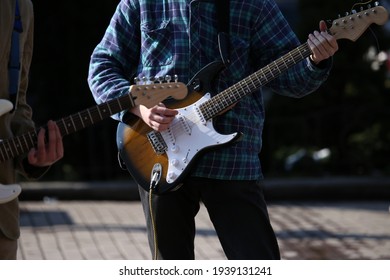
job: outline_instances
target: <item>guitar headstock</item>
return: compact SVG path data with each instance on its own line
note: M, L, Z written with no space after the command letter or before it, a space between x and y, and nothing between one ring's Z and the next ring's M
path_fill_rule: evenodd
M151 79L135 79L136 83L130 87L129 91L134 101L135 105L143 105L149 108L156 105L169 97L171 97L178 100L183 99L187 96L188 91L187 86L183 83L177 81L176 78L174 82L170 82L170 78L169 76L164 79L162 78L155 79L157 80Z
M352 41L356 41L372 23L379 25L383 25L387 22L388 18L388 12L383 6L379 6L376 1L374 7L369 6L366 10L362 9L358 12L357 11L353 11L345 16L337 19L332 22L332 26L329 28L329 32L337 39L348 39Z

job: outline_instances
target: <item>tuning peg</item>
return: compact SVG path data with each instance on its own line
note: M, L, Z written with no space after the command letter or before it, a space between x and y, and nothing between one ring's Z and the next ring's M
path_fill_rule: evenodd
M174 76L174 80L177 84L178 80L178 75L175 74Z
M165 77L165 81L169 83L170 83L171 79L171 76L170 75L166 75Z
M379 2L377 0L375 3L374 1L374 6L377 7L379 6Z
M163 76L159 76L157 79L160 84L162 84L164 80L164 77Z

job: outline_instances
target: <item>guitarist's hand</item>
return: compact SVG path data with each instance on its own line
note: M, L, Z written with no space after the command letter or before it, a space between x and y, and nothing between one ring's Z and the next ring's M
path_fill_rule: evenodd
M64 152L63 147L62 137L59 129L57 125L54 121L49 121L47 126L48 130L48 139L49 140L45 141L45 134L46 132L44 128L41 128L37 136L37 147L30 150L28 154L28 160L29 164L39 167L43 167L51 165L63 157Z
M310 59L316 64L320 63L321 61L329 58L335 54L338 49L338 44L336 39L332 35L327 32L327 27L325 21L320 21L319 27L321 31L315 31L311 34L309 34L307 42L312 52Z
M178 113L178 111L174 109L170 109L166 107L163 103L161 103L149 109L142 105L136 108L133 112L135 114L139 117L149 126L153 129L157 131L163 131L167 129L174 118Z

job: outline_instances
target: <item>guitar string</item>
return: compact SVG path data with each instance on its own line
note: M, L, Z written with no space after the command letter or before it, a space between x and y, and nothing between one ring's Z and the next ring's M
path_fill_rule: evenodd
M13 158L13 151L18 153L18 147L22 147L22 152L25 152L27 147L15 144L15 142L9 141L13 139L9 139L7 140L3 140L1 144L1 153L3 160L9 159L9 153L10 151ZM267 79L266 75L259 76L260 72L265 68L272 66L270 65L274 65L277 67L278 64L276 62L279 60L276 60L274 64L272 64L272 63L256 72L257 75L252 75L240 82L227 89L226 92L231 92L232 90L237 88L240 84L242 84L246 81L249 81L253 83L255 89L263 85L260 78L264 76ZM28 135L34 146L34 142L31 138L31 136L36 137L36 130L35 133L31 135L31 134L26 134L22 135L18 138L19 144L21 137L26 143L26 136ZM218 96L220 97L215 99L213 98L200 105L203 107L202 105L214 102L215 100L220 101L226 101L220 99L224 96ZM369 3L373 1L369 1L354 4L352 8L353 8L357 5L363 5ZM249 88L249 94L251 91L249 83L245 83L245 86ZM296 51L294 50L287 54L292 55ZM11 144L15 145L15 150L12 150ZM304 43L303 48L308 47ZM214 116L210 116L206 119L212 118ZM280 60L281 63L286 61ZM251 79L256 76L255 80ZM171 128L174 130L176 127ZM241 85L241 89L244 87ZM63 130L64 131L65 127L64 125ZM300 48L298 47L296 50ZM272 70L270 73L272 74ZM275 77L271 77L272 79ZM85 111L88 112L88 110ZM215 116L215 111L214 114ZM8 150L7 148L8 145Z
M281 72L278 66L282 62L286 64L284 57L283 57L270 64L238 83L200 105L200 110L210 104L217 105L217 109L221 110L217 104L226 104L226 100L230 99L225 97L225 95L231 99L233 95L228 95L234 91L237 92L244 91L243 95L240 94L236 100L230 101L230 105L234 104L240 98L246 95L263 85L261 81L261 77L265 78L267 82L274 78L271 67L277 67L279 74ZM103 111L99 109L105 107L109 110L109 116L113 114L110 105L114 105L117 99L85 110L67 117L61 119L56 122L60 130L62 135L69 134L78 130L78 128L75 122L80 123L84 129L86 126L84 121L89 121L89 124L94 124L93 118L91 118L91 115L96 115L97 111L101 119L107 117L107 113L106 108ZM7 151L11 152L11 157L14 157L14 152L18 153L20 146L21 152L25 152L28 150L28 146L20 145L16 146L14 139L11 139L2 143L4 145L8 145L9 148L4 150L9 159L9 154ZM20 142L19 138L25 139L28 135L32 145L35 145L35 140L38 130L33 133L28 133L15 138ZM199 119L196 114L189 114L189 120L197 125L199 123ZM287 54L294 57L296 52L300 53L299 49L303 47L301 46ZM208 115L204 118L208 120L217 114L218 110L212 110L212 115ZM177 131L178 124L174 124L169 128L173 131ZM268 67L268 71L264 75L264 69ZM243 88L248 86L248 92ZM287 60L287 64L289 64L291 60ZM118 102L119 107L121 108L120 102ZM253 87L249 86L252 82ZM68 128L72 129L70 133ZM268 77L270 73L272 77ZM13 143L14 148L11 147ZM180 123L178 120L176 123Z
M134 104L130 94L128 94L101 104L95 106L55 121L58 126L62 136L72 133L95 123L95 121L98 114L101 120L102 120L110 116L115 112L123 111L123 107L130 107ZM10 139L3 140L0 144L1 158L1 162L5 161L8 159L13 158L20 154L26 153L30 148L35 146L37 141L37 135L39 130L47 126L43 126L31 132L28 132ZM92 117L95 116L95 119Z
M219 113L231 106L240 98L250 93L254 90L262 86L275 78L273 70L277 69L279 74L309 56L312 53L306 41L305 43L278 59L264 67L248 77L230 87L224 91L203 103L199 107L203 114L204 119L208 121ZM234 91L238 92L243 91L244 94L238 96L239 98L231 99L230 103L226 104L226 100L235 95L228 95ZM190 120L196 124L200 121L194 121L195 115L190 113ZM178 122L172 125L172 130L177 130L176 127ZM208 106L206 105L210 105L206 112L201 109ZM220 105L225 103L225 107L221 110ZM262 83L262 78L264 78L266 83ZM365 4L371 2L371 1L363 3L358 4ZM253 87L250 87L252 83ZM287 58L289 55L290 59ZM216 107L216 109L212 108Z
M264 85L261 81L263 77L267 83L276 77L273 72L283 73L282 72L297 63L296 57L298 56L303 60L302 49L304 53L308 48L306 43L291 51L284 56L269 64L243 80L230 87L219 94L199 105L201 113L207 122L208 121L222 111L227 109L245 95L250 94L254 90ZM77 122L81 124L83 128L86 126L83 120L87 121L89 120L91 125L95 122L90 117L98 112L101 120L108 114L105 110L109 109L109 116L113 114L110 105L114 105L114 101L117 101L117 99L88 109L57 121L62 135L70 133L68 128L73 128L72 132L77 131L77 125L74 123ZM16 146L14 141L7 141L2 144L8 144L11 155L13 157L14 152L18 152L18 147ZM169 127L168 134L170 129L176 136L178 128L183 126L178 119L173 125ZM201 120L197 117L198 114L192 113L188 115L188 120L197 125ZM35 141L31 137L32 136L35 140L37 132L35 130L35 133L22 135L24 139L26 135L30 136L31 144L34 145ZM21 152L26 152L29 147L17 145L22 148ZM205 106L211 104L206 113L204 110ZM237 93L238 91L238 98L231 94L233 91ZM221 104L225 104L225 108L221 108ZM108 109L101 110L99 109L104 107ZM11 144L15 145L13 150ZM290 59L286 58L288 56L292 57ZM231 101L226 104L227 100ZM120 108L121 107L119 102L118 104ZM6 148L5 152L8 154ZM165 132L159 132L163 134Z
M305 43L281 57L237 83L213 97L207 100L199 106L202 116L199 118L197 113L189 113L186 118L188 122L196 125L202 122L201 118L203 117L207 121L214 117L219 113L227 108L237 102L241 98L259 88L277 77L276 75L272 74L273 70L275 74L279 74L306 58L311 53L307 43ZM164 139L165 141L171 135L180 137L183 133L182 124L178 118L175 118L174 121L167 131L158 132L164 136L167 135ZM231 93L236 93L239 97L227 104L226 105L226 100L232 97ZM205 112L202 108L209 106L209 110ZM219 108L221 104L225 104L223 110ZM183 110L188 107L178 108L178 110ZM213 111L213 106L218 108ZM265 82L261 82L262 78L264 78ZM191 125L187 124L187 126L192 127ZM264 70L268 68L268 72ZM188 106L193 106L195 103Z
M241 81L212 98L199 105L200 107L201 113L206 114L202 108L209 104L214 104L208 108L211 109L212 116L209 110L205 117L206 122L221 111L220 104L225 104L226 108L225 109L232 105L242 97L250 93L254 90L264 85L261 81L262 76L268 82L276 77L272 73L272 67L280 73L289 67L285 67L281 71L278 65L282 66L282 62L286 65L290 64L293 65L297 63L294 58L298 54L302 56L300 49L307 49L307 43L306 43L286 54L292 57L293 64L289 58L286 63L286 55L273 62ZM105 104L109 111L109 116L112 115L111 107L109 107L119 99L115 99L108 102L85 110L67 117L61 119L56 122L60 130L62 135L70 134L68 127L74 129L70 132L78 131L76 122L80 123L84 129L86 126L83 120L87 121L89 120L92 125L94 122L90 115L98 112L101 120L106 117L107 111L100 110ZM11 152L11 156L13 157L14 152L18 152L18 148L13 140L5 141L4 145L8 144L9 149L4 149L8 156L7 150ZM20 136L25 140L27 135L29 136L31 144L34 145L37 132L36 130L33 134L25 134ZM197 114L190 114L188 120L196 124L199 124L199 118L197 118ZM176 121L169 129L174 132L176 132L179 126L181 127L180 121ZM243 91L245 93L237 95L240 98L231 99L233 90L237 92ZM21 152L26 152L28 149L28 145L26 146L21 146ZM231 100L229 104L226 103L226 100ZM213 110L213 105L216 105L217 108ZM264 73L264 69L268 69L269 70ZM11 144L15 146L13 150ZM249 86L252 82L253 87ZM249 89L245 91L244 87ZM120 103L118 102L119 107L121 107ZM104 117L102 115L103 112Z

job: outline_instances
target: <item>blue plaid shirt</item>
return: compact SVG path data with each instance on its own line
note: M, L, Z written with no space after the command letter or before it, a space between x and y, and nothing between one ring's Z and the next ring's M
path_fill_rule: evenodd
M127 93L135 76L146 77L172 75L177 74L181 82L186 83L203 67L220 57L217 41L217 25L214 1L186 0L121 0L116 10L102 40L92 53L88 81L96 102L101 103ZM241 80L299 45L300 43L273 0L230 0L230 55L231 63L228 69L223 70L218 77L217 86L219 92ZM256 180L263 177L258 155L262 145L262 133L265 114L264 109L262 90L258 91L245 97L231 110L216 120L215 129L224 134L240 131L243 135L241 141L206 153L200 158L192 172L193 176L232 180ZM293 97L302 97L314 91L328 78L330 63L324 68L317 68L306 59L296 65L266 85L274 92ZM123 116L123 112L114 117L120 120Z

